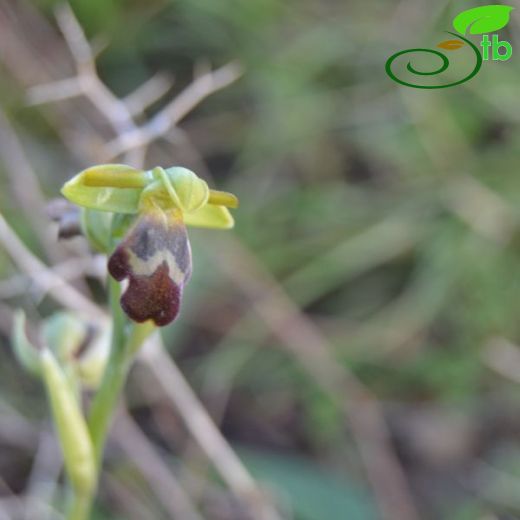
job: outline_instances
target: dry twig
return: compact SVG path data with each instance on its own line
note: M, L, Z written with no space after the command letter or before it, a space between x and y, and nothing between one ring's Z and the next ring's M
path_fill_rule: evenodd
M4 164L14 194L27 219L35 231L37 239L43 247L47 256L51 261L55 261L63 256L60 251L61 248L56 246L55 239L45 220L45 207L43 195L36 175L23 149L22 144L4 113L0 109L0 158Z
M121 134L107 145L108 153L108 158L116 157L135 148L146 147L155 140L166 135L190 112L202 101L213 93L226 87L238 79L242 73L238 63L233 62L213 71L208 71L195 77L194 81L190 84L167 105L147 123L136 129Z
M249 298L256 312L272 332L303 367L316 383L341 406L348 420L380 509L381 517L390 520L414 520L419 518L408 485L405 474L394 452L382 411L376 399L354 374L335 360L332 354L333 349L318 328L302 314L300 310L252 254L236 240L229 239L222 245L223 238L219 237L220 246L214 249L220 257L218 265L227 275Z
M165 464L159 455L151 445L143 433L128 414L121 409L115 424L115 435L119 444L130 457L150 483L153 489L172 519L185 520L203 520L191 500L179 483L173 473Z
M106 276L106 264L105 257L101 255L96 256L71 258L53 266L52 271L56 273L59 278L56 278L57 288L62 284L61 279L69 281L86 276L93 276L99 278ZM20 295L27 291L33 283L33 278L39 276L40 271L35 271L29 276L26 274L17 274L5 280L0 281L0 298L5 299ZM40 290L39 298L42 298L47 293ZM50 269L45 266L44 272Z
M230 488L246 505L252 518L264 520L274 520L279 518L278 514L272 507L238 457L222 436L207 412L176 365L166 353L157 334L153 339L146 344L139 359L145 361L148 367L153 373L163 390L182 418L191 434L212 462Z
M55 12L58 22L76 64L76 76L48 84L31 87L28 92L30 104L38 104L63 100L82 95L89 99L102 115L106 117L117 136L107 144L104 160L108 161L123 155L126 162L140 168L144 162L148 146L155 140L168 134L176 124L207 97L237 80L241 74L239 65L233 62L213 71L207 70L195 74L195 79L158 113L142 125L136 123L134 116L143 112L148 105L154 102L170 88L170 83L161 76L157 76L139 87L124 99L120 99L111 92L98 76L95 61L95 55L90 46L81 27L68 4L64 4Z
M37 257L33 255L7 223L2 215L0 215L0 242L8 253L17 264L19 268L32 278L39 285L43 291L47 292L63 305L68 308L73 309L90 319L106 319L106 314L102 311L86 297L71 286L57 274L42 263Z

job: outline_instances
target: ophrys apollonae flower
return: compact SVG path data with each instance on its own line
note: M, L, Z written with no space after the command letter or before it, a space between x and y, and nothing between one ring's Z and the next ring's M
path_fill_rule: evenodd
M227 208L238 206L238 199L232 194L209 189L207 183L185 168L177 167L165 169L158 167L148 171L139 170L123 165L98 165L81 172L63 186L62 192L70 201L87 208L121 214L136 214L137 218L110 256L108 267L110 274L118 281L128 279L128 286L121 299L122 308L131 319L138 322L153 320L157 326L169 324L178 314L184 286L190 278L192 267L190 246L186 230L187 225L220 229L233 228L234 221Z

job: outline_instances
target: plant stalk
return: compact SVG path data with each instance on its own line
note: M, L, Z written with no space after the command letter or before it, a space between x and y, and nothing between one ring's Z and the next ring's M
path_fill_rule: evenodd
M93 501L94 497L94 492L88 495L81 495L73 494L69 510L67 516L67 520L88 520L92 506Z
M127 321L119 304L119 299L121 290L118 282L109 276L109 296L113 322L112 336L110 354L100 387L94 398L88 420L88 425L93 445L97 468L99 474L104 446L111 420L127 375L130 363L126 350L127 336L126 329Z
M129 370L133 357L146 338L155 328L150 322L141 325L129 323L120 306L119 300L121 292L120 283L109 277L109 298L113 324L110 354L100 387L94 398L88 419L88 426L93 446L98 480L101 470L104 447L113 416ZM88 496L74 495L67 520L88 520L95 494L95 490Z

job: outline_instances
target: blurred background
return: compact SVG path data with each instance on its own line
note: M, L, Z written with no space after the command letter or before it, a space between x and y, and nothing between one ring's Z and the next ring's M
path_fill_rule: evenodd
M162 333L171 364L138 360L130 375L121 411L110 439L94 519L266 519L246 505L255 491L278 511L273 518L302 520L385 519L498 520L520 518L520 233L520 107L519 96L520 8L500 34L513 44L513 58L507 62L487 62L476 78L458 87L430 91L402 87L385 76L387 56L402 49L436 45L455 14L483 2L408 0L322 1L238 0L76 0L68 6L52 1L0 0L0 343L0 519L59 519L62 484L61 463L41 383L24 372L13 357L9 340L13 311L23 307L34 330L54 312L66 306L60 296L60 278L101 307L105 301L105 258L91 251L83 237L57 242L57 228L46 215L47 202L59 196L61 184L87 165L121 161L139 167L184 165L216 187L237 193L241 203L233 232L189 230L195 267L179 319ZM217 465L208 446L190 430L190 406L175 389L184 381L178 367L241 463ZM179 511L179 493L190 513ZM82 43L80 25L92 45Z

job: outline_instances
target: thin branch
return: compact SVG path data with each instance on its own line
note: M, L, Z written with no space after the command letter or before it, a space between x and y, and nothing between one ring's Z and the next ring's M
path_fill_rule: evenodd
M0 109L0 158L5 166L13 192L29 222L36 233L37 238L43 247L49 259L54 261L60 258L60 247L56 246L54 238L44 217L46 213L43 195L35 172L24 151L19 138L4 113Z
M35 86L28 89L26 94L28 105L35 105L65 100L82 95L84 91L80 82L77 77L73 77L48 84Z
M332 355L333 348L317 326L304 316L300 310L252 254L236 240L219 237L219 247L214 247L214 254L220 259L217 264L226 274L248 297L256 312L267 326L318 385L343 409L347 418L379 506L382 518L389 520L416 520L419 516L415 508L404 471L391 445L390 436L382 412L376 399L347 367L338 363Z
M145 110L148 107L160 99L170 90L173 85L173 81L170 75L162 73L158 73L137 88L122 100L131 114L135 116L142 114Z
M114 158L136 147L146 146L155 140L165 135L190 112L207 97L231 84L241 76L241 68L236 62L232 62L220 68L197 77L165 107L148 122L140 127L125 133L120 134L117 138L107 144L108 158Z
M124 102L111 92L98 76L95 61L95 56L83 31L70 6L64 2L56 11L56 18L76 64L78 87L82 92L107 119L117 134L132 130L136 126L131 114ZM59 86L56 83L44 86L38 88L50 90ZM73 81L74 77L66 81Z
M55 9L55 16L61 31L65 38L68 46L77 64L80 65L90 66L94 60L94 56L89 43L79 23L73 13L70 7L67 3L63 3Z
M158 334L144 346L139 360L145 363L160 384L165 394L173 404L191 434L206 454L229 487L245 504L253 517L259 520L275 520L280 518L278 514L265 498L264 494L257 486L253 478L221 434L207 412L174 362L165 351Z
M20 295L28 290L28 286L33 283L33 279L49 270L53 271L60 279L58 287L62 284L63 280L70 281L83 276L94 276L104 280L106 273L106 264L104 255L93 256L80 258L72 258L55 265L51 269L44 265L43 271L34 271L30 276L26 274L17 274L5 280L0 281L0 298L5 299ZM47 291L42 292L40 287L40 291L39 298L43 297Z
M120 446L132 459L149 482L154 492L168 512L170 518L182 520L202 520L201 516L197 511L190 498L179 483L173 473L167 466L134 421L125 411L121 409L114 426L115 436Z
M153 78L125 98L120 99L111 92L98 76L95 63L95 55L81 27L69 5L64 3L55 13L61 30L76 64L77 76L49 84L36 86L29 90L29 98L32 103L63 100L77 95L79 91L92 102L99 112L105 116L115 132L117 137L106 145L106 161L124 154L128 162L139 168L144 161L147 148L153 141L167 134L183 118L207 97L231 84L241 76L241 68L235 61L213 71L196 72L194 80L157 114L141 126L137 125L134 117L143 111L149 103L153 102L170 88L165 81ZM137 155L128 155L137 150Z
M98 319L102 320L106 319L106 314L98 307L82 294L75 289L58 275L47 267L27 248L10 227L0 213L0 242L7 252L18 265L20 269L33 278L34 281L45 291L52 295L54 299L66 307L73 309L91 319Z

